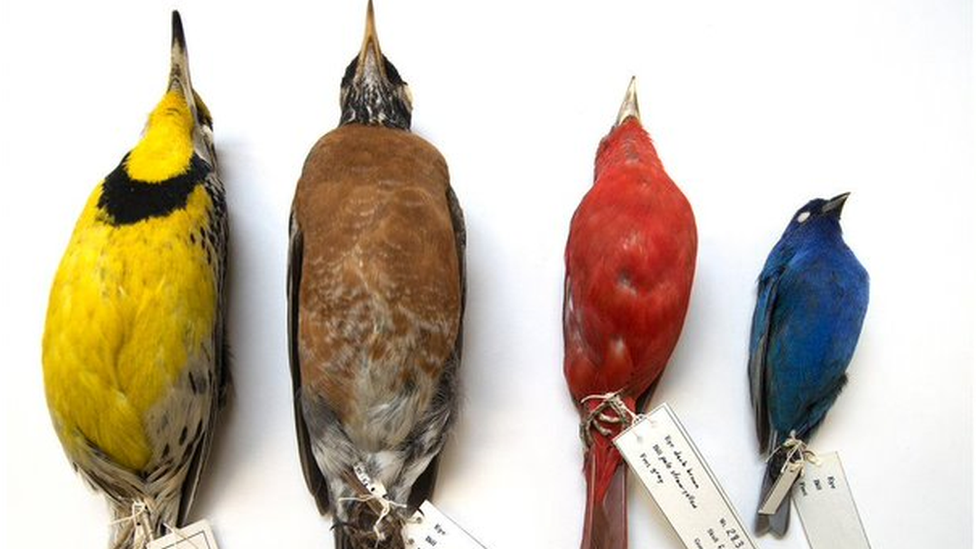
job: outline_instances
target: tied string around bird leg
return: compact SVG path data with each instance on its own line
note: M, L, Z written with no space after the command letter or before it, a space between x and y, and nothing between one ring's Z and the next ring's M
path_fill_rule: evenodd
M822 460L811 450L805 442L795 436L795 431L791 431L789 437L779 446L777 450L771 453L767 460L772 460L774 456L781 452L785 452L785 459L780 471L782 475L791 465L795 467L804 461L819 466Z
M154 534L150 525L150 516L152 512L149 503L142 501L133 501L131 505L131 511L130 515L121 517L110 522L111 525L116 525L125 524L126 528L115 542L112 548L118 548L125 547L131 538L132 546L137 548L144 547L154 539Z
M580 403L585 406L587 402L598 400L598 404L590 409L586 415L581 419L580 428L580 436L586 446L590 447L593 442L592 429L605 437L610 437L613 433L611 426L617 427L621 430L625 429L634 423L638 416L635 412L631 411L621 397L619 392L610 392L602 395L590 395L582 399Z
M788 438L781 444L767 458L768 467L778 467L777 476L771 482L758 511L762 515L772 515L776 514L798 478L803 474L805 462L820 466L821 461L814 452L809 449L804 441L796 437L795 432L791 432Z
M131 530L131 546L137 549L149 546L156 538L154 530L151 525L150 518L154 512L152 502L142 501L133 501L130 514L112 521L110 525L115 525L128 523ZM190 538L183 534L182 530L163 521L162 526L175 535L183 542L189 543L192 547L198 547ZM130 536L128 531L123 531L123 535L112 545L113 549L127 547Z
M358 495L337 498L339 502L353 501L366 504L376 513L377 517L373 525L372 530L377 544L385 539L385 534L382 529L382 525L385 520L394 518L394 509L404 509L408 506L391 500L386 497L387 491L382 482L370 478L365 471L365 466L360 463L354 467L355 476L366 492Z

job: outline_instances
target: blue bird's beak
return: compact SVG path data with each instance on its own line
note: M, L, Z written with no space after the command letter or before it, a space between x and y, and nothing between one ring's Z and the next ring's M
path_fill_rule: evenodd
M841 212L846 201L850 194L848 191L832 198L826 203L823 205L821 210L824 215L829 213L837 217L840 217Z

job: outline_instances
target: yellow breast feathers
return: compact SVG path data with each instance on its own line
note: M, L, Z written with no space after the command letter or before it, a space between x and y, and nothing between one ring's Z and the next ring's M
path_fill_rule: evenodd
M43 365L49 405L62 443L74 460L84 459L79 449L90 443L121 465L140 471L150 463L154 449L145 428L145 414L163 398L189 361L213 352L214 327L217 320L222 247L223 195L209 165L193 153L192 120L185 103L171 92L153 112L143 140L93 192L78 221L52 286L43 345Z

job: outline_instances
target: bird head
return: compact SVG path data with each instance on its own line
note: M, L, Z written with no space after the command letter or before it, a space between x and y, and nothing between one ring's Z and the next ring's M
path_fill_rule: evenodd
M184 172L188 169L194 152L212 164L214 163L214 150L212 132L212 119L209 111L202 99L192 87L185 41L181 19L178 11L172 11L171 66L167 90L163 98L151 112L141 140L130 154L126 168L133 179L145 181L161 181Z
M616 120L609 132L601 141L598 147L595 164L595 179L607 166L616 165L621 165L639 161L646 164L656 173L666 179L666 174L664 170L652 141L642 125L637 95L636 77L632 77L618 112Z
M846 192L829 199L816 198L810 201L798 210L792 218L783 236L798 234L803 234L812 230L820 231L829 230L841 231L839 222L844 204L850 193Z
M412 99L408 85L401 78L396 68L382 53L376 33L372 0L368 2L366 26L363 42L359 53L348 66L342 79L340 100L342 112L339 126L354 123L369 125L380 125L392 128L409 130L411 122Z

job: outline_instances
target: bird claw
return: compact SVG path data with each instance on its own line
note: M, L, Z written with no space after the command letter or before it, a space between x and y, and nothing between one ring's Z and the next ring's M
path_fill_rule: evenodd
M605 395L594 395L584 398L582 402L595 399L601 399L600 403L589 411L582 420L580 426L580 436L586 446L591 446L593 442L592 429L605 437L610 437L614 431L606 425L614 426L619 425L625 428L631 424L636 416L625 404L618 393L610 393Z

